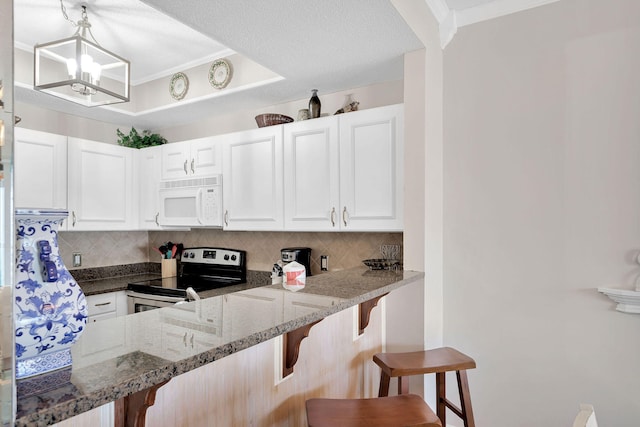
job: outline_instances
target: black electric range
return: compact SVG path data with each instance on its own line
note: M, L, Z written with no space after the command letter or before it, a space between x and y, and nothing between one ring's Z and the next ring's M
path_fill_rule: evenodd
M239 284L246 283L246 252L241 250L224 248L199 247L195 248L185 248L178 263L177 276L173 277L153 279L144 281L129 283L127 289L131 293L187 299L187 288L191 288L196 292L204 291Z

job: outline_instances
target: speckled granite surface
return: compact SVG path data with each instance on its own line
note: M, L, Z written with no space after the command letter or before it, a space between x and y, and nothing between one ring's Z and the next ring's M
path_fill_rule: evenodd
M264 286L164 308L88 324L85 332L73 349L73 366L68 382L68 372L64 372L57 378L39 377L18 381L17 418L16 426L43 426L58 422L156 384L315 321L423 278L425 273L410 271L370 271L363 267L308 277L305 288L296 292L288 291L280 285ZM51 387L52 380L61 382L60 387ZM265 317L265 311L273 315Z
M161 272L159 263L139 263L120 266L104 267L70 270L70 272L81 288L86 296L91 295L126 290L129 283L154 279L160 277ZM252 288L258 286L263 286L270 283L270 272L256 271L247 271L247 283L214 291L209 291L203 294L204 297L208 297Z

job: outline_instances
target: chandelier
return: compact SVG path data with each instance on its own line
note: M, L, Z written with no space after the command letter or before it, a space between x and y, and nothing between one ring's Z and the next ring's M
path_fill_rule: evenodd
M74 34L67 38L42 44L37 44L34 48L34 85L35 89L64 99L90 107L125 102L129 102L130 80L130 62L100 46L93 36L87 14L86 8L83 4L81 19L76 22L69 19L62 1L60 0L61 9L64 18L77 28Z

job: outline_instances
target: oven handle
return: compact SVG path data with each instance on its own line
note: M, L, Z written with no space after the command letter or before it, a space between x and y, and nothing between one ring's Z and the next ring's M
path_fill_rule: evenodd
M186 298L183 297L165 296L151 294L141 293L133 291L126 291L126 295L129 297L138 298L157 301L171 302L175 302L186 301Z

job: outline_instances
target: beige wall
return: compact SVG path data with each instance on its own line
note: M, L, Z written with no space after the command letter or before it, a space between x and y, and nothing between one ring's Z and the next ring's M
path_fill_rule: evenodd
M478 425L500 427L571 425L580 402L593 403L602 426L634 427L640 424L640 364L640 316L615 312L613 303L596 291L598 286L611 285L631 289L640 270L633 259L640 248L640 166L640 3L634 0L567 0L460 29L444 54L444 341L474 356L479 367L469 374Z

